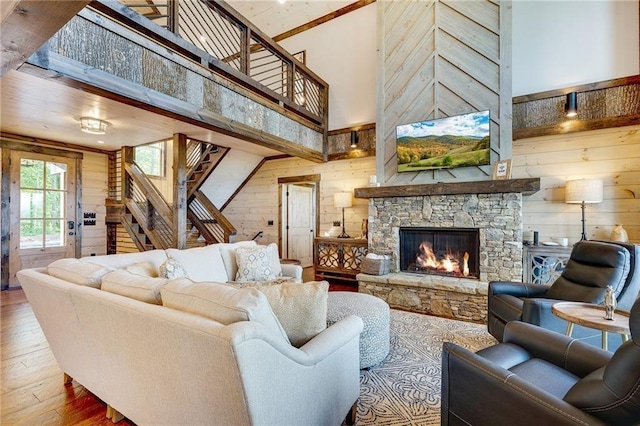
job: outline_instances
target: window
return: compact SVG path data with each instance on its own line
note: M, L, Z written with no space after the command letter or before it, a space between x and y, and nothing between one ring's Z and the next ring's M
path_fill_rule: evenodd
M66 185L67 164L28 159L21 159L20 169L20 249L52 247L59 247L66 245L64 223L65 219Z
M134 161L142 170L146 175L154 177L165 177L166 147L166 141L160 141L138 146L134 148Z

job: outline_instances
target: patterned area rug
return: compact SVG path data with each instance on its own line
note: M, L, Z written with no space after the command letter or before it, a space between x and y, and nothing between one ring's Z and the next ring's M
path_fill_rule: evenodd
M496 340L487 332L486 326L395 310L391 310L390 329L390 353L384 361L368 370L362 370L360 374L361 387L357 415L357 425L440 425L441 355L443 342L450 341L474 351L495 344Z

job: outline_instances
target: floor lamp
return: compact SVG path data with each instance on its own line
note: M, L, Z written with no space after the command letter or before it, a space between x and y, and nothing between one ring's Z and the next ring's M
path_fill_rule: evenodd
M571 204L581 204L582 214L582 233L581 240L587 240L585 228L585 204L600 203L603 201L603 180L599 179L582 179L578 180L566 181L565 194L565 202Z
M344 208L352 206L352 196L351 192L339 192L334 194L334 207L338 208L342 208L342 233L337 238L350 238L350 236L346 233L345 228L345 219Z

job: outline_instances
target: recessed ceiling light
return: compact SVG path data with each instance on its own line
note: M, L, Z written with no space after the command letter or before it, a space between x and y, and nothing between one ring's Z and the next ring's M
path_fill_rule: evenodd
M98 140L97 143L100 144L104 144L105 142L101 140Z

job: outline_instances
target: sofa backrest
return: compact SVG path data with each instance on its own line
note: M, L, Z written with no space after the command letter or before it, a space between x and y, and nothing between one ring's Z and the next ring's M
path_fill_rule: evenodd
M143 252L120 254L116 254L86 257L82 258L85 261L118 269L125 268L139 262L147 262L153 265L158 270L160 266L166 261L167 257L165 250L152 250Z
M616 297L620 295L625 285L630 268L630 252L624 247L614 243L595 241L580 241L575 244L566 267L559 278L555 281L545 295L546 298L601 304L604 300L607 285L613 286Z

